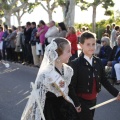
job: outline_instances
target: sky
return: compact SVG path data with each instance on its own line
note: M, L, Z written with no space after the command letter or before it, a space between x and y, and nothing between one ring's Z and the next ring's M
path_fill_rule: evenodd
M23 16L21 21L22 21L21 25L25 25L26 23L26 22L30 21L31 22L35 21L38 24L40 20L44 20L47 24L48 22L48 15L46 11L40 6L39 6L35 8L31 14L27 13L23 15L25 16ZM81 11L79 7L75 7L75 23L91 23L92 21L92 8L90 8L86 11ZM53 13L53 20L57 22L62 22L63 20L63 16L61 11L62 11L61 7L59 7L54 10L57 12ZM98 6L97 11L96 21L99 21L103 19L108 19L109 17L104 15L105 10L102 8L100 7L102 6ZM118 10L118 9L120 10L119 6L120 4L120 0L114 0L115 4L114 8L111 9ZM16 19L15 16L12 16L11 19L11 23L12 25L16 25L17 26L18 24Z

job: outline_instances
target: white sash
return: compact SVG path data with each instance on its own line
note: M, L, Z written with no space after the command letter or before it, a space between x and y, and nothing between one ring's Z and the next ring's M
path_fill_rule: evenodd
M71 99L68 95L68 94L65 93L66 86L67 88L68 86L67 87L66 82L62 76L57 72L56 71L54 68L52 68L50 69L49 70L47 73L48 73L47 76L47 82L52 85L54 85L54 86L60 93L64 98L66 100L74 105L73 101ZM64 83L64 87L61 87L59 83L61 82L62 80Z

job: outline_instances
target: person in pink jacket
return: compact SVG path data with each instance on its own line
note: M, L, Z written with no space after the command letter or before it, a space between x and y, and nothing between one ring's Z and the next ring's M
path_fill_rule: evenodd
M39 20L41 21L39 22L40 28L38 30L37 36L39 36L40 42L43 46L45 42L46 37L45 39L45 34L48 30L49 27L47 26L43 20Z
M45 45L45 38L46 40L45 35L46 31L47 32L49 27L47 26L43 20L40 20L39 24L40 26L38 30L37 35L39 37L41 48L42 46L40 53L40 64L42 62L43 56Z

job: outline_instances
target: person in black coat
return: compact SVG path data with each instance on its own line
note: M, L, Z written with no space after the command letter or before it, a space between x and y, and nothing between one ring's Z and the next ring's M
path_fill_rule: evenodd
M25 42L25 54L26 58L25 56L25 62L27 62L27 64L32 64L33 63L33 59L32 55L31 46L30 39L31 41L31 35L32 31L31 24L32 23L28 22L27 21L26 26L24 30Z
M98 56L101 60L104 67L107 65L108 59L109 58L112 51L112 49L109 44L110 42L110 41L109 37L102 37L101 42L103 46L101 47L100 52Z
M120 34L117 38L117 45L113 47L113 49L108 60L108 66L112 66L111 76L114 81L116 77L114 66L117 62L118 64L118 59L120 56Z
M80 57L71 62L71 67L73 68L74 72L71 82L69 86L69 95L75 104L76 109L79 115L79 120L93 120L94 114L94 110L89 110L89 108L95 106L98 93L101 91L101 84L114 96L116 97L117 95L117 99L120 100L120 96L119 91L110 84L105 76L105 73L104 68L100 59L94 56L93 55L95 48L95 38L93 34L93 33L88 32L84 32L81 36L80 44L83 51L80 56Z
M39 67L40 64L39 59L39 58L36 53L36 35L37 33L36 22L32 22L31 27L32 27L31 40L30 39L31 47L32 51L33 61L35 67Z

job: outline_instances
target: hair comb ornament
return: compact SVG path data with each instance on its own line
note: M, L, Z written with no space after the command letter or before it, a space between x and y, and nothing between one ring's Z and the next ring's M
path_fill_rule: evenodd
M50 62L51 62L55 61L58 57L58 52L57 54L56 50L58 47L56 43L57 42L52 41L51 42L46 48L46 54Z

